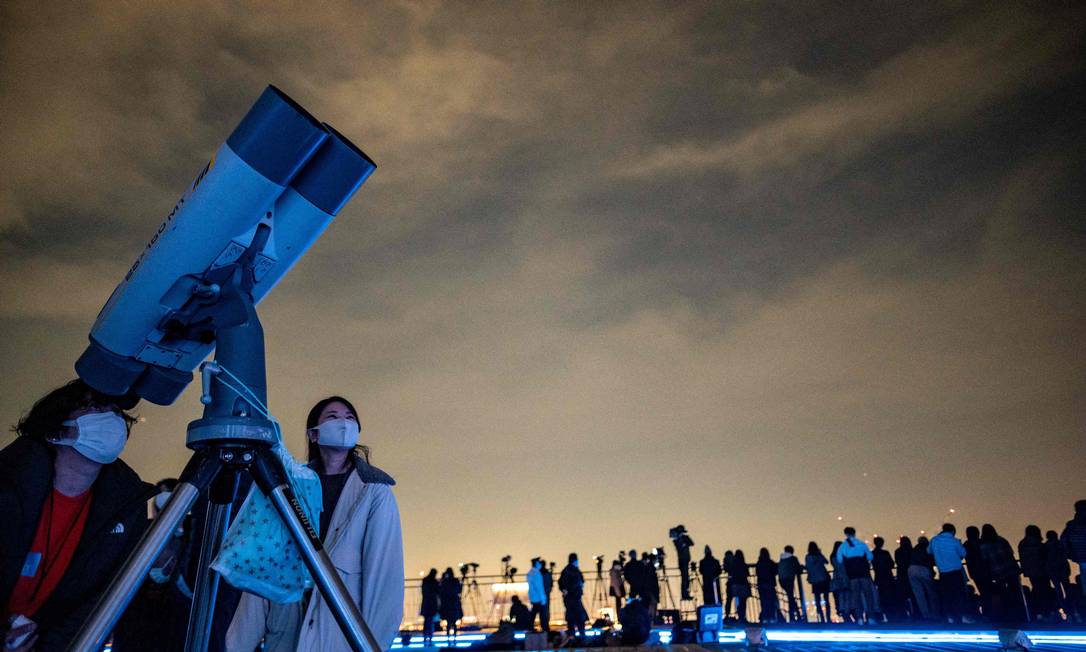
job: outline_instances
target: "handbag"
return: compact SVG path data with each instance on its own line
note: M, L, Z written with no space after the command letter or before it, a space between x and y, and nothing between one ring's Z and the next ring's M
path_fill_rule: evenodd
M274 603L285 604L301 600L306 590L312 587L312 580L295 544L279 515L267 497L254 485L245 500L235 520L230 526L222 547L211 566L225 580L236 588L263 597ZM295 460L280 440L273 448L283 463L288 480L307 517L312 524L317 524L322 510L322 488L316 472Z

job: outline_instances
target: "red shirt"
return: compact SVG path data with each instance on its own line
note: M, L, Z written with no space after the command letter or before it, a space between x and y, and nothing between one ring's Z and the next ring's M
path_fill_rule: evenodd
M90 490L79 496L68 497L53 489L50 496L46 499L33 541L25 559L23 568L6 607L7 615L21 614L31 618L47 600L67 570L80 539L88 516L92 494Z

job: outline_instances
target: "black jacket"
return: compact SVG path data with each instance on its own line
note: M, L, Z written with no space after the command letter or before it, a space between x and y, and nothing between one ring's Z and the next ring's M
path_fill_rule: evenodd
M685 533L674 539L674 544L676 548L678 561L681 567L686 567L691 559L690 548L694 545L694 541Z
M1038 536L1027 536L1018 543L1018 555L1022 573L1031 578L1042 578L1046 577L1044 540Z
M623 566L623 577L630 587L629 594L631 598L642 597L647 597L648 591L646 580L646 568L644 564L637 559L632 559Z
M778 573L778 564L770 559L761 559L757 561L755 568L758 586L775 586Z
M583 594L583 586L584 582L583 575L577 567L570 563L562 570L558 583L559 589L564 592L566 597L572 599L579 599Z
M894 561L888 551L881 548L873 550L873 555L872 566L874 571L875 581L876 585L888 585L894 581L894 576L893 572L894 566Z
M704 581L708 582L717 580L722 575L722 567L720 561L713 557L706 555L699 563L699 572L705 579Z
M1080 563L1086 563L1086 515L1076 515L1075 518L1067 522L1065 528L1060 536L1060 540L1063 544L1070 560Z
M93 496L83 532L70 564L52 594L32 618L38 625L38 652L65 649L148 525L147 502L156 492L152 485L142 482L136 473L121 460L103 466L92 488ZM0 599L6 604L10 597L33 539L44 504L52 489L54 470L54 453L49 445L41 440L20 436L0 452L0 510L5 524L0 530Z
M440 605L440 587L437 578L426 577L422 580L421 587L422 598L421 602L420 613L424 618L432 618L439 613Z

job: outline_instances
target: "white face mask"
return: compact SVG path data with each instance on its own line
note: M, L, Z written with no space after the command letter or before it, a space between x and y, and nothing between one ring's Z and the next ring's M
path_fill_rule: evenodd
M321 445L340 448L351 448L357 444L360 430L359 425L356 420L342 419L331 419L321 423L317 426L318 436L317 443Z
M53 442L53 444L71 446L84 457L101 464L109 464L116 460L124 448L128 437L127 425L121 416L113 412L96 412L83 415L74 420L64 420L61 425L75 427L78 433L76 440L66 439Z

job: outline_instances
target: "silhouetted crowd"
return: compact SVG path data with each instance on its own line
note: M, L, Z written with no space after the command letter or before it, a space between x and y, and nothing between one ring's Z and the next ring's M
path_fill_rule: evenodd
M758 620L763 623L807 622L801 583L805 574L816 621L828 624L834 612L841 622L864 624L887 622L969 623L1084 622L1083 571L1086 567L1086 499L1075 503L1075 515L1060 533L1029 524L1016 549L989 524L966 527L964 542L950 522L935 537L898 538L896 550L888 551L884 538L876 536L869 542L858 539L854 527L845 527L843 539L834 543L827 558L816 541L810 542L802 559L789 544L775 560L767 548L761 548L754 564L749 564L743 550L728 550L717 560L708 545L696 567L700 575L703 604L722 604L725 617L741 621L750 620L747 603L755 595L758 600ZM622 575L632 597L645 596L651 613L659 603L658 589L646 586L647 566L626 561ZM616 575L612 574L612 595L622 595ZM1079 566L1079 578L1073 583L1071 561ZM687 578L683 576L683 599L688 599Z
M636 549L620 552L607 573L608 589L625 638L640 640L666 610L675 618L697 606L692 584L700 584L700 605L720 605L726 622L808 623L808 604L817 623L843 622L864 625L882 623L962 623L985 622L996 624L1083 622L1086 616L1083 576L1086 569L1086 499L1075 502L1075 515L1060 532L1029 525L1016 548L990 524L966 527L964 541L953 524L947 522L936 536L900 537L891 553L882 537L876 536L869 542L858 538L853 527L844 527L842 540L833 543L828 557L814 540L801 558L790 544L775 558L763 547L752 565L743 550L727 550L719 560L706 545L702 559L693 563L689 551L695 544L683 525L669 531L676 550L681 590L678 601L670 594L665 553L660 547L639 553ZM538 628L549 631L552 570L538 557L527 574L529 605L515 597L508 621L510 628L524 631ZM589 617L583 605L584 581L575 552L558 579L569 635L583 635ZM437 615L432 598L438 589L423 583L423 616L432 621ZM671 604L671 610L661 609L661 591ZM1078 578L1072 580L1072 562L1078 566ZM757 609L747 609L750 600L755 598ZM596 557L598 572L603 557Z

